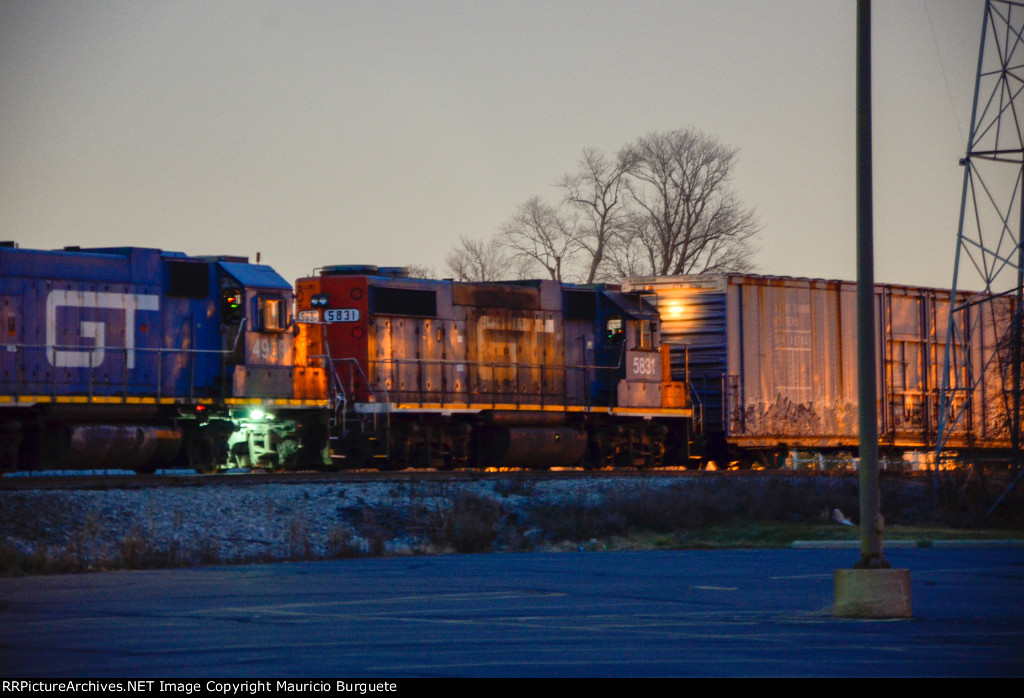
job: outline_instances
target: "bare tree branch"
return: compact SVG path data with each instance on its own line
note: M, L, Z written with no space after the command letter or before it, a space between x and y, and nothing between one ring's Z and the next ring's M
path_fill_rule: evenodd
M406 266L407 271L410 278L431 279L436 278L436 275L432 266L417 264L411 264Z
M527 261L534 266L539 265L552 280L562 281L567 264L579 246L576 240L576 222L565 217L554 207L541 201L540 197L533 197L518 208L514 216L501 227L500 239L505 248L516 258Z
M753 211L745 209L728 187L731 169L735 162L736 150L724 146L711 137L692 129L659 133L652 133L639 139L631 148L631 163L626 184L635 206L645 219L643 225L633 222L630 245L639 245L646 251L649 264L646 274L669 275L749 270L754 250L750 244L762 227ZM630 246L617 248L620 254ZM618 263L619 268L632 263Z
M755 239L762 227L753 210L745 208L728 186L737 151L694 129L647 134L611 158L594 148L584 149L574 174L566 174L556 184L562 192L560 205L552 206L537 196L520 205L511 219L502 225L496 238L486 243L463 238L446 262L456 278L475 281L526 277L539 274L561 281L615 281L631 276L751 271Z
M565 191L565 202L581 215L575 231L575 242L586 254L580 263L586 267L580 275L586 284L596 281L604 268L608 250L623 233L628 212L625 205L624 175L632 164L631 153L628 149L621 151L613 162L595 148L584 149L576 175L565 175L558 185Z
M513 278L525 278L525 269L522 264L516 265L506 251L500 239L497 236L486 242L460 236L460 242L446 258L446 265L454 280L468 282L496 281Z

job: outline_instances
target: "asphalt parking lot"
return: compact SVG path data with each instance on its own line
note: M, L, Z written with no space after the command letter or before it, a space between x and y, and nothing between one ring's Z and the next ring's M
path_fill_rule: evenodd
M891 564L911 571L913 618L905 620L853 620L832 618L833 570L853 565L856 550L824 549L496 554L346 560L0 579L0 674L6 677L433 677L866 676L1023 676L1024 665L1024 550L1018 547L896 548L886 552Z

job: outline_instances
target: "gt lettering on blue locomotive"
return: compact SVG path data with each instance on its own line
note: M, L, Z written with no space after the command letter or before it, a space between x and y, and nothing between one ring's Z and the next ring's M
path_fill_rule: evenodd
M99 367L104 363L107 337L107 322L78 320L79 338L90 340L91 347L73 349L57 348L63 342L58 342L58 314L62 308L116 310L123 313L123 345L128 369L135 368L135 332L137 311L159 311L159 295L86 291L67 289L56 289L49 292L46 301L46 356L51 365L57 367ZM72 323L61 322L62 327Z

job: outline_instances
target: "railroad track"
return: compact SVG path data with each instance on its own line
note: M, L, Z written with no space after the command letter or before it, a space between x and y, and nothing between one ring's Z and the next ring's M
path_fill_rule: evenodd
M334 472L304 471L294 472L242 471L205 475L184 471L170 471L149 475L141 475L125 472L88 471L84 473L61 471L10 473L0 477L0 491L51 489L55 490L130 489L169 487L216 487L257 486L263 484L302 484L351 482L462 481L495 478L509 478L527 480L618 478L624 479L657 476L693 477L712 476L740 476L765 473L769 471L704 471L686 470L680 466L637 470L621 469L596 470L568 469L543 470L516 468L437 471L431 470L358 470ZM771 471L773 475L784 477L808 474L794 471Z

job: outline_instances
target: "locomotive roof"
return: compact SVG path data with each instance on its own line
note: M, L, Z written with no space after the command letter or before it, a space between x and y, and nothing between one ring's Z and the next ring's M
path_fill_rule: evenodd
M292 286L272 268L266 265L230 262L218 262L219 266L243 286L282 289L282 290L291 290Z
M624 313L629 315L634 318L641 319L658 320L659 316L658 312L651 304L638 294L632 293L625 293L617 291L603 291L604 296L608 299L618 308Z

